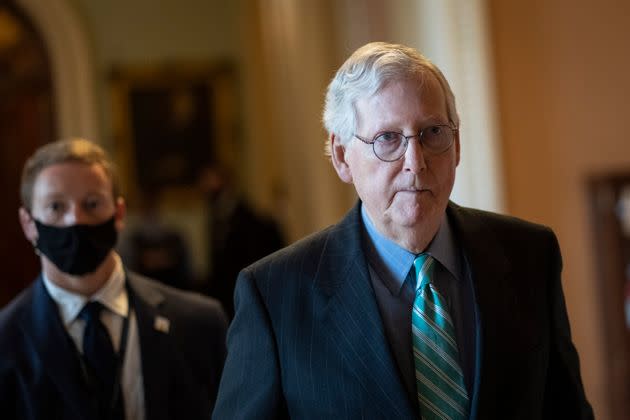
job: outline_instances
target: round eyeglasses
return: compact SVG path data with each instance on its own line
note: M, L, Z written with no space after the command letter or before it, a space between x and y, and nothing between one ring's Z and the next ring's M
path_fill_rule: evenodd
M383 132L379 133L370 141L354 133L354 137L367 144L371 144L376 157L381 160L387 162L393 162L402 158L407 149L410 138L418 137L423 148L423 152L433 155L437 155L443 153L451 147L454 141L456 133L458 129L445 124L428 126L421 130L419 134L407 136L398 132Z

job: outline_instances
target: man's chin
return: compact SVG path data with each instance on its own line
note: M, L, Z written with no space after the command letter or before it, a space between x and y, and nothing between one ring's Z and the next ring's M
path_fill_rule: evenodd
M422 202L412 202L398 207L392 214L392 220L399 225L406 227L412 227L419 224L422 224L431 213L431 207Z
M407 206L392 213L392 222L400 228L403 229L409 229L418 233L433 229L440 224L444 213L444 211L440 211L435 205L425 206L418 204L411 206Z

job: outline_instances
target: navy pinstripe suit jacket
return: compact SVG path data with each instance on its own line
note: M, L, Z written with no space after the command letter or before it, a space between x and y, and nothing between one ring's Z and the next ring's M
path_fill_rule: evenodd
M340 223L304 239L252 265L240 273L235 294L236 315L228 333L228 354L213 419L266 419L285 418L308 419L405 419L418 417L417 399L406 391L400 376L414 373L400 372L388 344L362 249L360 212L358 204ZM450 202L447 212L470 267L480 312L483 335L478 410L478 419L592 419L592 412L583 392L577 354L572 343L560 280L561 259L556 238L550 229L516 219L460 207Z

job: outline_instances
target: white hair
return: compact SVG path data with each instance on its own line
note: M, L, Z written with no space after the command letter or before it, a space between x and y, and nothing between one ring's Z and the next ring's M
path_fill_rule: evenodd
M365 45L356 50L344 63L338 70L327 89L323 114L323 123L329 134L326 144L326 155L331 156L331 148L330 137L333 133L339 140L341 144L347 143L353 136L355 132L357 119L356 102L362 98L368 98L375 94L389 82L412 77L419 78L421 84L425 73L432 74L439 82L445 96L449 122L459 128L459 118L456 111L455 98L448 82L442 73L434 64L415 49L403 45L380 42L373 42Z

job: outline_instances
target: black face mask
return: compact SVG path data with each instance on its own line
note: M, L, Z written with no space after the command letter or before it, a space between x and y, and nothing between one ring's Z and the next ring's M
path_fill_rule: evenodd
M113 217L104 223L96 225L75 225L64 227L57 227L44 224L34 219L38 233L38 239L35 247L63 272L73 275L83 275L95 271L104 260L117 241L117 232L115 226L115 218Z

